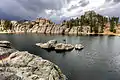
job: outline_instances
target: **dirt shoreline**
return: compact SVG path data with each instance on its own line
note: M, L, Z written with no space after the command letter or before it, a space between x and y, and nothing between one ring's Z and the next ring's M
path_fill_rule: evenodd
M80 36L85 35L97 35L110 36L120 36L120 34L116 33L108 32L110 33L93 33L81 34L63 34L66 35L77 35L79 36L82 35ZM25 32L0 32L0 34L24 34ZM37 32L26 32L28 33L35 33ZM57 34L49 34L52 35L59 35ZM43 33L37 33L39 34L45 34Z

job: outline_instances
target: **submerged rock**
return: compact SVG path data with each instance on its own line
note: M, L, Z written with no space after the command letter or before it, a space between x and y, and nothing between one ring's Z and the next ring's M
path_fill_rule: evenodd
M3 47L0 46L0 52L2 52L2 56L0 53L1 58L0 61L0 78L3 80L66 80L66 78L64 74L62 74L61 70L53 63L47 60L42 59L42 58L24 51L22 52L11 48ZM7 55L5 54L9 54L5 57L3 57L3 56Z

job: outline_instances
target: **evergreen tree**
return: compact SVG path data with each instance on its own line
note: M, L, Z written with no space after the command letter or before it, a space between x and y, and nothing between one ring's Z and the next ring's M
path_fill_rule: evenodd
M12 24L9 20L5 20L4 26L3 26L5 30L10 29L12 29Z
M84 23L84 16L82 15L80 19L80 32L82 32Z
M90 15L90 21L89 19L90 23L90 32L93 32L92 27L93 29L93 24L95 23L93 23L92 12Z
M96 19L94 19L93 22L93 28L95 33L98 33L98 23Z
M79 26L79 18L77 17L75 21L75 26Z
M114 23L115 18L113 17L111 18L109 18L110 24L110 31L113 32L115 27L115 21Z
M116 17L116 27L118 25L119 21L119 17Z
M116 32L115 27L116 26L118 25L119 21L119 17L112 17L108 19L108 18L103 16L99 14L97 14L93 11L88 11L87 13L86 11L84 15L80 15L82 16L79 18L77 17L76 19L72 19L70 20L66 23L67 27L72 28L74 26L81 26L79 30L80 30L81 33L83 30L83 25L85 27L90 26L90 32L93 33L91 32L100 33L98 32L103 33L105 29L105 26L109 21L110 25L110 31L112 32Z
M101 34L102 32L103 34L105 25L107 22L107 18L103 17L101 17L101 21L100 26L101 26L100 31Z

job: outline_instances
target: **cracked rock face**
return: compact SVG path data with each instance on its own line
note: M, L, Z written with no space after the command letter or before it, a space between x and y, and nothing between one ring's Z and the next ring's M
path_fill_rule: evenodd
M22 52L19 51L11 48L5 47L1 47L0 45L0 53L1 51L0 58L0 80L66 80L66 79L65 75L63 75L60 69L53 63L47 60L42 59L42 58L24 51Z

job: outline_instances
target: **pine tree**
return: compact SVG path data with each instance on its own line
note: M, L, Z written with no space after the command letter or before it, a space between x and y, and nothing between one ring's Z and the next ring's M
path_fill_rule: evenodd
M93 30L93 26L94 24L93 20L92 11L89 16L90 16L90 21L89 19L90 23L90 31L92 34Z
M116 27L118 25L119 21L119 17L116 17Z
M5 30L10 29L12 29L12 24L9 20L5 20L4 26L3 26Z
M84 16L82 14L80 21L80 32L84 31L83 30L84 20Z
M110 31L113 32L115 27L115 24L114 19L115 21L114 17L110 18L109 17L110 25Z
M96 19L94 19L93 22L93 28L95 33L98 33L98 23Z

